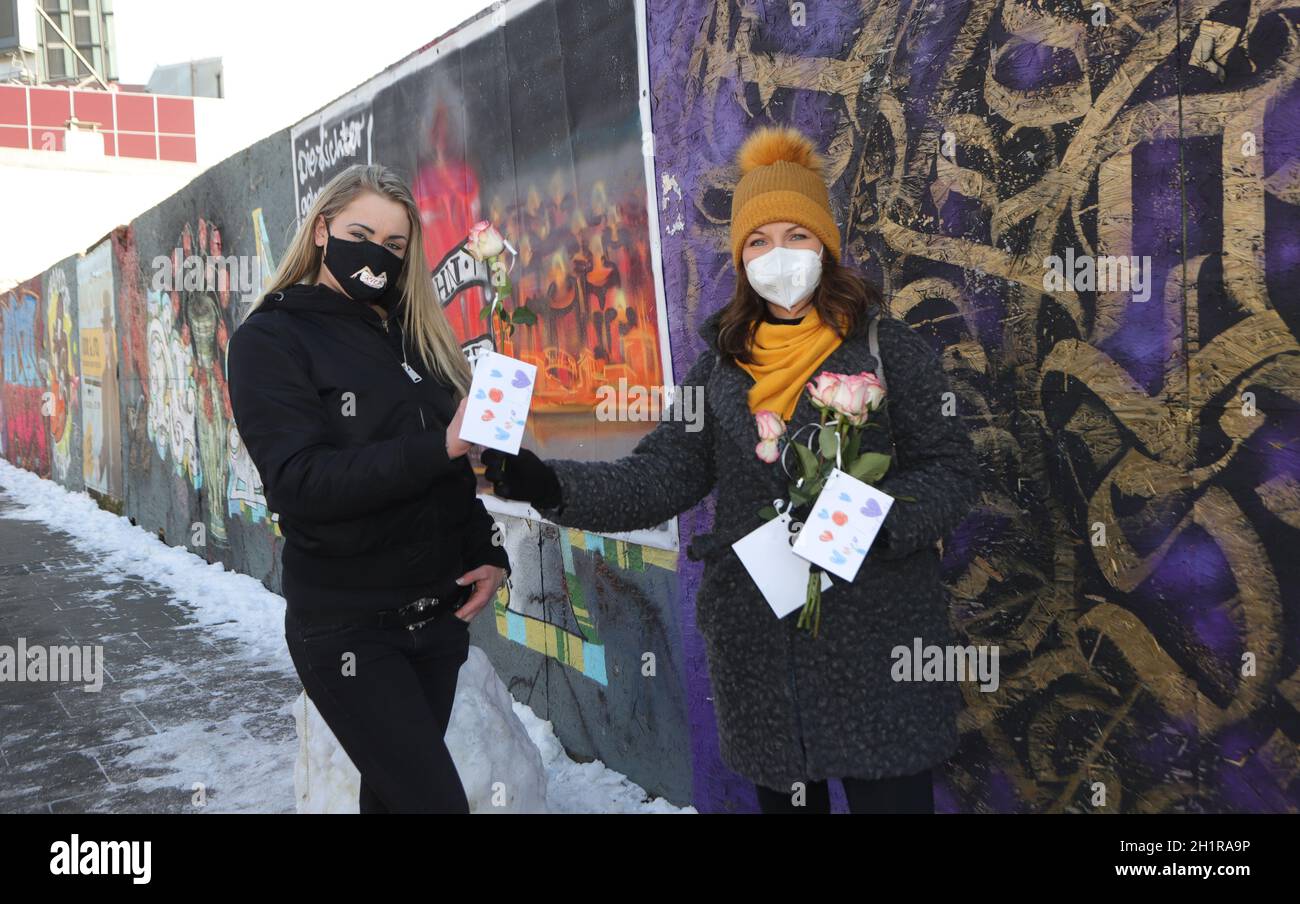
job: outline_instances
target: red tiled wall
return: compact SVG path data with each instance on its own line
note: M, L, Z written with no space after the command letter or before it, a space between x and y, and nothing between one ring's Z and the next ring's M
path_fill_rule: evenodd
M79 120L99 123L104 138L106 154L127 157L196 162L194 102L193 98L31 86L0 86L0 147L63 150L66 120L74 113Z

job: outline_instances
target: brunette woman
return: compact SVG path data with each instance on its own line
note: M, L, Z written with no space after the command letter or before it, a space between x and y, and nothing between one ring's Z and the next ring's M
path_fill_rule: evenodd
M948 416L953 398L941 363L927 342L902 322L884 315L878 293L841 264L841 237L831 214L821 161L806 136L790 128L764 128L745 141L738 160L743 175L732 197L731 247L738 282L731 302L708 318L700 331L708 346L684 377L685 392L703 387L704 429L671 416L640 441L630 455L615 461L541 460L527 449L514 456L483 452L497 495L525 500L558 524L608 532L650 527L686 510L716 489L715 530L691 543L690 554L707 562L696 597L698 628L705 642L723 761L754 783L763 812L828 812L828 778L841 779L852 812L933 812L932 769L956 751L961 691L953 681L894 681L895 648L955 644L936 543L965 517L978 495L977 457L961 416ZM763 524L759 509L786 495L789 478L780 463L760 460L755 412L772 409L794 427L819 420L804 386L819 372L881 374L883 363L886 405L870 417L883 429L865 429L861 448L894 456L878 488L896 499L853 582L838 579L823 593L821 623L816 638L798 626L795 614L778 620L730 544Z

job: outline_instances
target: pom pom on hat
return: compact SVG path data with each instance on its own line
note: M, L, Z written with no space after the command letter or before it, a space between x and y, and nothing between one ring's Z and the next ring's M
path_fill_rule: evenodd
M811 140L799 130L785 126L763 126L744 141L737 154L737 162L743 174L778 161L788 161L807 168L820 176L824 168L823 161L817 153Z

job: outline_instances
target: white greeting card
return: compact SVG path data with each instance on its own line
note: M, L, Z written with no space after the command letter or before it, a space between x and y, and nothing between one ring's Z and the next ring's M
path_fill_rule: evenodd
M788 512L777 516L731 545L779 619L802 607L806 601L810 566L808 561L794 554L791 547L790 518ZM822 572L821 589L827 589L833 584L828 574Z
M536 378L536 366L493 351L480 355L476 361L459 439L516 455L520 447Z
M793 546L793 552L848 581L853 580L895 499L835 467L828 477L809 514L808 519Z

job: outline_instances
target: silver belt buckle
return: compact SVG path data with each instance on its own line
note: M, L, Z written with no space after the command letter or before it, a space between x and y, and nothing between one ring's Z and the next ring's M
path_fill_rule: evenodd
M416 600L396 610L402 616L424 612L437 606L439 602L439 597L425 597ZM412 631L422 627L433 620L433 615L417 622L406 625L407 630Z

